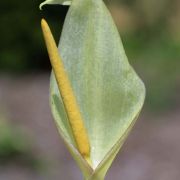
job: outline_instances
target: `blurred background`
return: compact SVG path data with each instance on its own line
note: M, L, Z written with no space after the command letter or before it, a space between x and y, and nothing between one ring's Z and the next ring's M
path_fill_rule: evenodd
M47 180L51 179L58 180L73 180L81 179L81 174L75 163L67 151L59 136L56 128L53 122L49 106L48 94L49 92L49 84L50 66L40 28L40 21L41 17L45 17L48 21L52 29L57 41L58 41L63 23L68 7L62 6L46 6L42 12L37 8L41 2L40 0L33 1L13 0L1 1L0 12L0 41L1 39L0 48L0 180ZM179 154L180 150L180 48L180 0L106 0L106 3L112 15L119 30L129 61L146 84L147 94L145 105L139 119L132 132L107 175L107 180L176 180L180 179L180 158Z

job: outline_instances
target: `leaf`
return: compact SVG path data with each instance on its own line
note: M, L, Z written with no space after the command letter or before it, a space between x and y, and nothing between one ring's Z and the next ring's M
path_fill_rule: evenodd
M54 4L58 5L56 4L66 5L70 5L72 0L48 0L44 1L44 2L40 4L39 8L42 10L42 7L47 4L51 5L49 4Z
M74 141L67 117L54 76L51 77L51 95L52 112L61 135L68 148L80 167L86 180L99 180L103 179L114 158L123 144L131 129L135 122L144 102L145 92L145 88L143 83L134 71L128 62L119 34L110 14L102 0L73 0L66 18L60 40L59 51L69 78L87 129L90 141L91 151L92 167L83 159L75 147Z

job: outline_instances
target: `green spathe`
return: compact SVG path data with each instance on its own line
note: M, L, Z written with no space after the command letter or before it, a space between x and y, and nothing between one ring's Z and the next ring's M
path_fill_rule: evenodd
M65 68L67 72L75 95L87 129L91 148L91 153L92 167L85 161L74 146L74 141L67 117L54 76L51 77L51 102L52 112L60 133L69 150L80 167L86 180L100 180L104 179L106 173L112 162L130 131L135 122L144 102L145 90L143 82L141 81L128 62L119 34L110 14L102 0L73 0L68 12L63 28L60 40L59 49ZM55 4L65 2L61 0L47 0L42 4Z
M52 4L57 4L66 5L70 5L71 4L71 0L48 0L44 1L43 3L41 3L39 7L40 7L41 10L43 6L47 4L51 5Z

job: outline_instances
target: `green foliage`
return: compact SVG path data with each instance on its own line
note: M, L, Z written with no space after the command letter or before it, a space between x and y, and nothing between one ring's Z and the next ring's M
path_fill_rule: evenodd
M153 112L160 112L168 109L175 108L178 102L177 94L179 90L178 88L179 80L179 72L180 60L179 62L180 54L180 45L175 41L166 33L160 34L155 37L153 32L153 34L139 35L137 34L124 37L124 43L126 47L128 47L126 52L131 60L131 62L136 68L142 77L145 82L147 87L147 91L146 106L149 109Z
M32 153L32 149L30 144L29 143L29 142L22 132L18 128L14 127L13 127L8 123L6 119L1 116L0 119L0 166L8 163L17 162L24 165L29 166L27 167L38 169L40 166L40 162L36 156Z
M66 12L66 8L62 9L62 11L60 7L60 14L59 12L59 8L50 7L48 13L45 7L43 12L39 11L38 7L41 1L40 0L36 1L26 1L26 3L21 0L18 1L14 0L7 1L1 1L1 14L0 18L1 26L1 32L0 36L1 40L0 49L0 72L4 71L5 72L26 72L27 70L46 69L50 67L49 63L44 59L48 59L42 52L43 43L42 39L42 35L40 29L40 23L39 25L41 14L42 12L44 17L48 15L49 19L52 19L52 25L57 29L61 29L61 25L63 21L63 18ZM53 16L59 13L59 20L52 18ZM58 34L59 37L59 31Z

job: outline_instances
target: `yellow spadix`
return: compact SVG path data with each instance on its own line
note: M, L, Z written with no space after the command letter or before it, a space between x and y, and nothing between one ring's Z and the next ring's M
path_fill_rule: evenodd
M90 146L87 133L83 121L77 102L75 97L69 80L63 64L62 60L60 56L54 39L50 29L47 23L44 19L42 19L41 24L44 37L49 56L53 71L55 75L59 90L61 94L64 105L66 110L70 125L71 125L73 134L77 145L77 147L82 156L90 163Z

